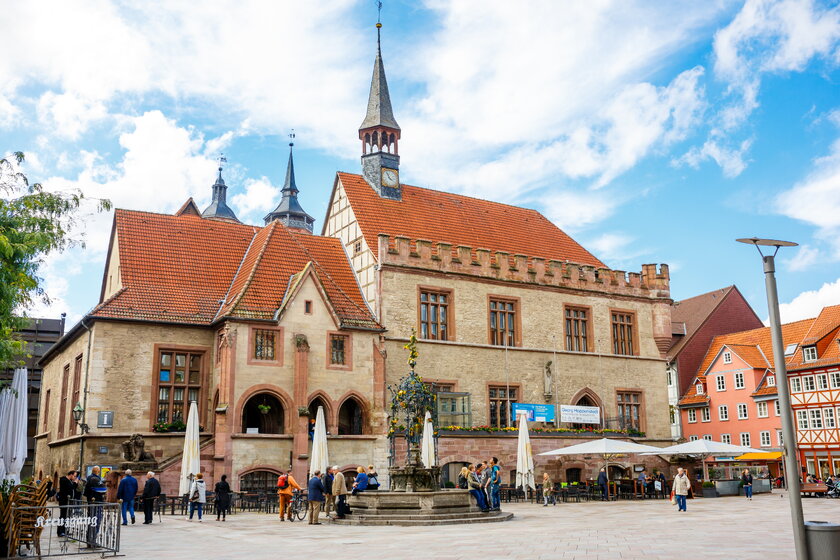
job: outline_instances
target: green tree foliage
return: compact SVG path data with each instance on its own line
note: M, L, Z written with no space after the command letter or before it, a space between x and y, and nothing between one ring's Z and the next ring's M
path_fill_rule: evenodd
M40 183L31 183L21 169L24 158L23 152L15 152L11 156L0 158L0 367L11 367L21 359L25 351L23 343L15 338L14 333L22 328L25 323L21 317L37 298L49 302L38 273L38 268L47 254L81 244L80 239L74 239L70 233L79 216L84 197L80 191L64 192L46 192ZM110 202L106 200L97 200L95 204L97 211L110 210Z

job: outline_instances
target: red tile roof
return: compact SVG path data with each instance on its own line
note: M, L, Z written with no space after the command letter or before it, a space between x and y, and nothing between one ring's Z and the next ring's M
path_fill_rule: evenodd
M813 324L802 340L796 352L790 359L788 363L788 370L799 370L832 365L840 363L840 344L837 339L840 334L840 305L823 308L817 318L813 320ZM810 345L816 345L818 360L805 363L802 348Z
M316 237L293 232L277 221L264 228L235 223L203 219L187 213L176 216L117 209L114 228L119 248L123 288L93 309L91 316L193 324L211 324L224 316L271 320L279 307L291 277L312 262L325 293L343 326L379 328L362 295L339 239Z
M367 244L376 254L379 234L405 237L499 251L547 259L571 262L605 268L603 263L537 211L440 191L402 184L402 201L381 198L360 175L339 172L338 177L346 193Z

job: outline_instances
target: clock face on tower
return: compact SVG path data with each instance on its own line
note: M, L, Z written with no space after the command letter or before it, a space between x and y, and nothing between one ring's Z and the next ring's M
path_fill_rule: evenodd
M386 168L382 168L381 173L381 184L387 187L396 188L399 186L399 182L398 171L394 169Z

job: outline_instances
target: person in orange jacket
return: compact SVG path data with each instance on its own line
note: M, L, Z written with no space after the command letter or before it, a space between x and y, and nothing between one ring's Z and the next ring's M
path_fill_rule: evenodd
M292 471L290 468L286 473L279 475L277 482L277 491L279 499L279 516L281 521L285 521L284 514L285 512L290 522L294 520L291 509L289 505L292 499L293 490L301 490L301 488L292 476Z

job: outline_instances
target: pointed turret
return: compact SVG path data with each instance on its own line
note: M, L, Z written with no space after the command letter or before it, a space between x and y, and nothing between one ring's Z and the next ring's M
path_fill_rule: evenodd
M264 218L266 225L275 220L278 220L285 225L290 228L304 231L308 233L312 233L315 219L306 213L301 206L297 197L299 191L296 185L294 169L293 154L293 142L289 142L290 150L285 180L282 192L282 199L276 208ZM295 137L292 133L291 138Z
M401 134L401 130L394 116L381 54L381 41L380 37L381 23L377 23L377 53L374 64L366 115L359 130L359 136L363 144L362 165L364 178L381 197L401 200L401 191L399 179L399 165L398 144Z
M217 179L213 186L212 203L202 212L201 216L205 218L239 222L234 212L226 203L226 194L227 188L222 177L222 163L227 161L222 155L219 160L218 175Z

